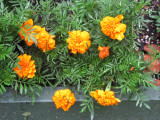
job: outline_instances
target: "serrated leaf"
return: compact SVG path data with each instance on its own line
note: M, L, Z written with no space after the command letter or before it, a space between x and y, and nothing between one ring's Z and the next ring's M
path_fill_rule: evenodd
M4 5L2 1L1 4L1 9L4 10Z
M149 109L150 109L150 106L148 104L144 103L144 106Z
M24 54L24 51L22 47L17 44L17 47L19 50L20 51Z
M17 81L15 84L15 91L17 91L18 85Z
M29 90L30 88L31 92L34 92L33 88L31 87L33 86L29 86Z
M32 35L37 35L39 33L32 33Z
M28 24L23 27L23 28L27 30L31 28L33 26Z
M20 94L23 94L23 86L20 82Z
M154 19L158 19L160 17L156 15L151 15L153 16L149 16Z
M17 63L15 63L17 67L21 70L22 70L20 65Z
M136 103L136 106L140 105L139 104L139 100L140 102L139 98Z
M31 37L32 41L33 40L36 45L37 45L37 40L32 34Z
M35 94L33 92L32 97L32 104L34 104L35 100Z
M85 111L87 106L85 106L81 109L80 113L84 112Z
M8 86L12 84L5 82L3 83Z
M25 39L27 39L27 33L26 31L24 35Z
M6 91L5 87L1 84L1 88L5 93Z
M42 96L37 92L35 92L37 96L38 95L40 97Z
M28 42L30 42L31 36L31 34L29 34L28 38Z
M42 90L42 87L41 86L36 84L35 87L41 90Z
M3 92L1 88L0 90L0 94L3 94Z
M24 30L22 29L19 31L23 30L22 31L21 35L24 35Z
M27 32L31 32L37 29L35 28L32 29Z
M27 87L24 83L24 93L27 94Z
M90 115L91 119L92 120L94 119L94 111L92 111Z
M48 80L48 84L53 88L53 86Z

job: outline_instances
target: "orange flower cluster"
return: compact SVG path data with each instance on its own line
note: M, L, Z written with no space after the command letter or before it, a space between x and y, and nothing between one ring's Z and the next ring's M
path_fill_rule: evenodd
M83 52L84 54L87 49L88 51L88 48L91 44L90 37L89 33L85 31L82 32L79 30L75 31L70 32L70 31L68 32L70 36L66 41L66 42L70 44L68 44L68 49L69 49L72 51L70 52L76 54L78 52L83 54Z
M29 78L33 78L35 75L36 70L35 67L34 60L31 60L31 56L26 54L23 55L21 55L17 57L21 60L20 61L18 64L20 65L21 69L20 69L16 66L14 70L15 71L17 72L18 76L19 76L24 79L25 77Z
M38 48L43 50L43 52L54 49L55 47L55 40L52 38L55 38L55 35L51 36L45 29L46 28L42 28L40 32L39 32L35 38L37 39L37 44Z
M104 106L115 105L119 104L118 103L118 102L122 102L117 98L116 99L113 91L107 91L99 90L95 90L97 91L92 91L90 92L91 96L95 98L95 101L96 99L98 103Z
M119 22L123 19L123 15L118 15L118 16L114 18L109 16L108 16L104 18L103 19L100 23L102 32L107 36L110 36L111 39L116 39L120 41L124 38L124 33L126 30L126 25Z
M24 23L21 28L21 32L20 30L19 34L21 37L21 39L25 39L26 42L28 46L32 46L30 45L34 44L34 41L33 41L31 36L29 36L29 34L33 34L33 38L34 36L37 40L37 44L38 48L39 48L43 50L43 52L54 49L55 47L55 40L52 38L55 38L55 35L51 36L45 29L46 28L41 28L40 26L34 25L33 27L33 21L34 20L30 19ZM25 34L27 34L27 35L26 39L25 36L24 38ZM26 26L28 27L29 25L29 29L26 28ZM32 33L36 33L35 35ZM30 41L29 40L30 37Z
M73 92L72 94L71 91L68 89L64 89L66 90L59 90L55 92L54 96L52 96L53 103L54 102L55 102L57 109L61 108L65 111L68 111L71 106L75 103L76 99L74 96Z
M103 47L99 46L98 49L100 51L99 56L99 58L103 60L105 58L103 57L107 57L109 54L109 47Z

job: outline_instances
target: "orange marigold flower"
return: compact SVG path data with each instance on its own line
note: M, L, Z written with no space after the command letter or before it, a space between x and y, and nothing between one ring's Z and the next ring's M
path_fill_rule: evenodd
M111 39L116 39L120 41L124 38L124 33L126 30L126 25L119 22L123 19L123 15L118 15L118 16L114 18L109 16L107 16L104 18L103 19L100 23L102 32L107 36L110 36Z
M103 47L99 46L98 49L100 51L99 56L99 58L103 60L103 58L108 56L109 54L109 47Z
M55 40L52 38L55 38L55 35L51 36L45 29L46 28L42 28L41 30L35 38L37 39L37 44L38 48L43 50L43 52L54 49L55 47Z
M68 32L70 36L66 41L68 44L68 49L69 49L72 51L70 52L76 54L78 52L83 54L84 52L85 54L86 49L87 51L89 46L90 48L91 42L89 39L90 39L90 36L88 32L86 31L82 31L82 32L79 30L75 31L70 32L70 31Z
M95 98L95 101L96 99L98 103L104 106L115 105L117 105L119 101L120 102L122 101L117 98L116 99L113 91L107 91L99 90L95 90L97 91L92 91L91 90L90 95Z
M18 76L19 76L24 79L25 77L29 78L33 78L35 75L36 70L35 67L34 60L31 60L31 56L26 54L23 55L21 55L17 57L21 60L20 61L18 64L20 65L21 69L20 69L16 66L14 70L15 71L17 72Z
M26 42L28 46L30 46L35 43L33 41L30 35L30 41L28 40L30 32L31 33L39 33L41 31L41 27L36 25L34 27L33 25L33 21L34 20L30 19L24 23L21 27L21 32L20 30L19 34L21 37L21 39L25 39ZM26 38L24 37L27 32L27 37ZM34 29L36 30L31 31L29 30ZM32 35L35 37L36 37L36 35Z
M75 103L76 99L74 96L73 92L72 94L71 91L68 89L64 89L66 90L59 90L55 92L54 96L52 96L53 103L54 101L55 103L55 104L57 108L57 109L61 108L65 111L68 111L71 106Z
M131 67L130 71L133 71L134 67Z

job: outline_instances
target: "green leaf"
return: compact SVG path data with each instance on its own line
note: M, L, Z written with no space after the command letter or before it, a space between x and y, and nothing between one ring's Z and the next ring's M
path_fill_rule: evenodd
M37 96L38 95L40 97L42 96L37 92L35 92Z
M48 80L48 84L53 88L53 86Z
M20 51L24 54L24 51L22 47L17 44L17 47L19 50Z
M40 85L36 84L35 87L41 90L42 90L42 87Z
M35 28L32 29L27 32L31 32L37 29Z
M136 103L136 106L138 106L140 101L139 98Z
M24 93L27 94L27 87L24 83Z
M15 84L15 91L17 91L18 85L17 81Z
M17 63L15 63L17 67L21 70L22 70L20 65Z
M34 104L35 100L35 95L36 94L32 93L32 104Z
M30 42L31 36L31 34L29 34L28 38L28 42Z
M23 86L20 82L20 94L23 94Z
M1 88L0 90L0 94L3 94L3 92Z
M5 82L3 83L8 86L12 84Z
M5 87L1 84L1 88L5 93L6 91Z
M31 88L33 87L29 85L29 90L30 88L31 92L34 92L33 88Z
M86 109L87 105L85 106L81 109L80 113L83 113Z
M150 106L148 104L144 103L143 103L146 108L150 109Z
M19 31L23 30L22 31L21 35L24 35L24 30L22 29Z
M32 34L31 37L32 41L33 40L36 45L37 45L37 40Z
M1 9L4 10L4 5L2 1L1 4Z
M24 34L25 39L27 39L27 32L25 32L25 36Z

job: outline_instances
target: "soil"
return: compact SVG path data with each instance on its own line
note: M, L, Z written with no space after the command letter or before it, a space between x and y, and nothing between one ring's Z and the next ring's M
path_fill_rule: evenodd
M141 50L143 50L145 44L147 43L160 45L160 33L157 33L157 29L159 29L154 25L156 24L156 20L150 17L153 15L158 15L158 11L160 8L160 0L151 0L151 5L145 6L142 10L142 11L146 11L147 13L149 10L149 14L143 16L145 16L145 19L148 19L152 21L153 22L147 23L146 22L147 29L144 27L143 26L144 30L140 31L143 33L138 33L136 34L140 37L136 40L141 44L140 49Z

